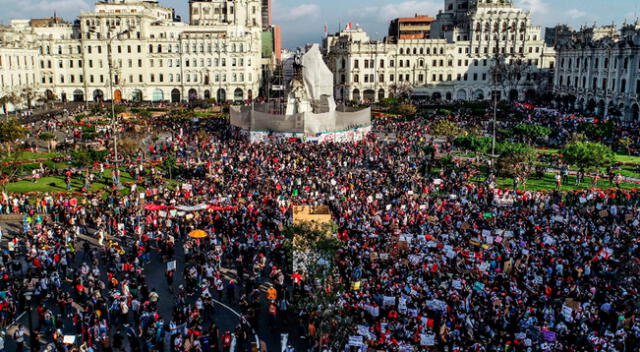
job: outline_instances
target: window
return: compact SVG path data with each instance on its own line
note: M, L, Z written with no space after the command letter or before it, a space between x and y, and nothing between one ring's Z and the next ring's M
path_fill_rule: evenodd
M354 68L357 69L359 68L359 60L354 60Z
M353 82L354 80L354 83L359 83L359 76L360 75L356 74L354 76Z

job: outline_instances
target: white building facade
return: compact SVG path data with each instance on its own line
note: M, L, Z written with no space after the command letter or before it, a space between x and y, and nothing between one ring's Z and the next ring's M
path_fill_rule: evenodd
M638 120L640 107L640 21L634 25L626 25L620 30L613 30L610 26L599 28L584 28L577 32L569 33L569 38L562 38L557 48L557 63L554 81L554 92L558 97L557 102L567 107L594 113L603 117L618 117L628 120Z
M551 88L550 74L555 62L555 53L552 47L545 46L540 27L531 25L529 13L515 7L508 0L445 0L445 9L438 14L437 19L431 26L431 38L391 41L372 41L362 29L358 27L328 37L325 42L328 63L334 73L337 99L376 101L391 96L407 88L411 88L415 95L440 100L481 100L489 98L493 89L490 71L497 51L508 64L517 60L527 65L520 79L509 87L495 87L503 98L522 99L536 94L547 85Z
M39 93L64 101L100 101L113 99L117 101L180 101L200 99L214 99L221 101L250 99L258 94L261 71L261 0L190 0L190 24L177 20L173 9L161 6L154 0L113 0L96 3L94 12L81 12L78 20L71 24L54 21L45 24L28 21L13 20L10 28L5 28L5 38L19 38L29 55L28 64L32 59L35 66L29 67L37 79L32 83ZM0 53L8 53L10 48L3 40ZM6 91L19 89L15 83L6 87ZM113 90L108 86L111 71Z

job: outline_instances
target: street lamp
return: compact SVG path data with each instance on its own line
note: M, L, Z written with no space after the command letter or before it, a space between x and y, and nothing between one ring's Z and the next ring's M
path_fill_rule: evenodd
M107 51L109 71L109 87L111 98L112 124L112 129L114 148L114 164L115 168L113 177L116 185L117 190L121 188L119 173L119 164L117 144L117 118L115 114L115 106L113 86L113 67L111 46L114 39L118 39L120 35L126 34L130 32L130 29L126 29L110 37L107 44Z
M119 173L118 151L117 148L117 134L116 130L117 124L117 118L115 114L115 108L113 84L113 67L111 47L112 43L114 39L118 39L120 36L131 32L131 28L129 28L117 33L111 37L107 41L107 61L109 73L109 88L111 99L112 125L112 129L114 148L114 164L115 168L113 177L117 188L120 189L121 187ZM91 29L87 32L92 33L97 33L97 31Z
M496 45L495 49L494 66L493 78L494 88L492 92L493 96L493 120L492 143L492 157L495 158L496 135L497 115L498 93L498 83L499 65L501 60L499 46L499 36L500 34L497 28L495 32ZM509 26L502 31L507 32L513 28Z
M28 291L24 293L24 294L27 305L26 310L28 318L29 332L29 345L30 349L32 349L34 345L35 338L34 333L32 318L31 306L31 302L33 293L32 291Z

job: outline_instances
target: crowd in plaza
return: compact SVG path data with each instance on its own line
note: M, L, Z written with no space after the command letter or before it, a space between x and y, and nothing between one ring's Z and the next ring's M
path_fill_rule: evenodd
M406 121L380 120L375 130L394 134L393 140L374 133L359 143L304 144L295 142L247 143L223 123L166 122L162 128L171 136L147 146L149 159L162 160L175 154L183 181L175 188L161 183L145 188L126 185L131 190L124 196L114 187L95 194L20 195L3 193L0 204L0 214L23 214L20 231L9 237L3 228L6 243L0 268L0 325L5 327L22 312L35 309L35 331L27 338L28 327L21 325L3 340L13 339L18 351L40 349L40 341L48 341L56 350L107 351L248 351L262 323L270 334L289 333L297 350L339 351L635 351L640 348L640 320L638 303L640 248L636 234L640 226L640 191L594 189L564 193L497 189L490 184L470 182L481 170L478 164L460 160L429 175L424 146L432 144L427 120ZM295 272L283 230L292 223L292 205L327 206L333 215L339 247L332 257L322 259L333 264L329 275L318 282L309 272ZM556 112L528 111L529 119L571 135L574 131L574 120ZM162 296L147 275L151 263L161 263L170 296ZM218 328L223 302L241 314L234 329ZM322 314L330 307L296 303L318 300L329 295L335 315ZM137 159L123 162L133 172L150 173L149 167ZM67 335L79 335L75 348L64 342ZM207 237L190 238L194 230L205 230ZM162 306L170 306L169 314L163 314Z

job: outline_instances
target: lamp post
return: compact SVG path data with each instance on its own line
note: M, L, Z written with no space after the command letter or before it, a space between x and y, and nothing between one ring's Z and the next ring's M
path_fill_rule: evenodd
M117 118L115 115L115 107L113 85L113 68L111 46L114 39L118 39L120 36L131 32L131 28L129 28L117 33L111 37L107 41L107 61L109 73L109 88L111 100L111 105L112 119L111 124L113 137L114 149L114 164L115 168L113 178L116 184L116 186L119 190L121 187L119 173L118 151L117 148L117 134L116 130L117 124ZM96 30L89 30L89 33L96 33ZM86 77L85 80L86 83Z
M497 115L498 93L498 82L500 59L501 61L499 46L499 40L500 42L499 33L499 29L497 29L495 33L496 45L495 50L493 80L494 85L492 93L493 97L493 116L492 147L492 157L496 158L495 157L496 135ZM509 31L513 27L509 26L503 31L505 32Z
M109 73L109 87L111 98L112 125L112 129L114 148L114 165L115 167L113 176L117 189L121 188L119 173L119 164L117 142L117 118L115 112L115 103L113 87L113 67L111 46L114 39L118 39L120 35L126 34L130 32L130 29L125 29L109 38L107 44L107 50Z
M28 315L29 335L29 348L32 349L34 345L35 338L34 333L32 318L31 306L31 302L33 293L34 292L28 291L24 293L25 298L27 307L26 306L27 317Z

